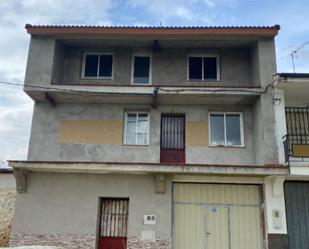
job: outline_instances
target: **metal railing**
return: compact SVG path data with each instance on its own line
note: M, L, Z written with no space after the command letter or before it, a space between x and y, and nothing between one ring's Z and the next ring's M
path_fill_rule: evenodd
M290 163L292 157L294 160L295 161L305 161L306 158L309 158L309 152L308 155L304 155L300 156L301 155L296 155L294 151L293 150L293 146L302 145L309 145L309 137L308 135L304 136L303 134L288 134L283 137L284 152L285 156L285 161L286 163Z
M285 159L288 163L292 157L302 160L308 156L302 156L296 155L293 151L294 148L299 145L309 145L309 107L286 107L285 110L286 115L287 135L283 136L283 141L285 153Z

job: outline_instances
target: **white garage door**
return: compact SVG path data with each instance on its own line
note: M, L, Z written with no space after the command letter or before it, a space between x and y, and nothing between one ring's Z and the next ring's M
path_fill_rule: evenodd
M173 249L262 249L261 211L261 200L260 187L256 185L211 184L197 184L175 183L173 186Z

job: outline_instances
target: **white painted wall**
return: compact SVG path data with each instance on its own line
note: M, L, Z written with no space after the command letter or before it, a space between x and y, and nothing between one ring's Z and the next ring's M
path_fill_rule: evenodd
M279 157L279 161L280 165L285 163L285 158L283 142L284 141L282 137L286 135L287 133L286 127L285 106L284 91L281 89L275 88L274 95L274 99L275 121L276 142L277 144Z
M266 215L267 221L268 233L275 234L287 234L286 214L285 211L284 185L284 176L269 176L271 177L266 177L264 182L265 184L265 188L266 210ZM273 211L279 211L280 215L280 221L281 227L279 228L275 228L275 224L273 216Z

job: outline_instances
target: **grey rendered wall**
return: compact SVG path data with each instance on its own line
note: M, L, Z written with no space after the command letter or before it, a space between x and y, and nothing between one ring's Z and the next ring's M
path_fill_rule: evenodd
M63 67L63 77L56 74L53 78L53 83L60 84L117 84L126 85L130 84L131 70L132 53L137 52L127 48L117 48L113 49L95 48L78 48L65 46L63 59L61 56L55 58L55 67L59 68ZM184 84L196 84L200 85L205 83L199 82L192 82L187 80L187 58L189 54L218 53L220 56L221 77L220 84L237 84L250 84L250 51L246 48L221 48L217 49L192 50L188 49L163 49L158 53L152 53L152 84L159 85ZM109 80L81 79L82 64L83 52L112 52L114 55L113 79Z
M273 98L273 76L275 72L276 74L275 47L274 38L268 38L259 41L257 45L254 49L256 54L255 59L255 80L259 80L259 85L264 88L265 93L257 100L254 106L254 133L255 147L256 163L261 164L270 164L279 162L278 155L278 149L276 144L275 131L275 116Z
M171 182L167 179L166 194L156 194L154 176L150 175L136 175L82 174L30 173L28 176L28 183L27 192L22 194L18 194L16 204L16 210L13 225L13 233L36 234L96 234L96 229L98 202L98 197L129 197L129 225L128 236L140 236L141 230L155 230L157 236L171 237ZM143 225L143 214L153 214L157 215L157 225Z
M28 160L49 161L106 161L129 162L149 162L158 163L160 159L160 121L161 113L184 113L186 116L186 121L201 121L208 122L208 110L219 110L244 111L245 148L203 147L186 147L186 163L200 163L205 164L209 163L222 164L255 164L253 128L254 129L252 109L250 106L218 107L202 105L174 106L161 106L157 109L152 109L148 106L113 105L87 104L59 104L54 108L47 104L41 103L36 103L34 109L34 114L33 118L29 149ZM137 146L90 144L59 144L58 137L59 122L62 120L99 120L103 119L123 120L124 110L146 110L150 111L150 146Z
M30 84L36 86L50 86L52 80L53 66L54 62L55 40L50 38L39 38L32 36L30 42L28 57L27 65L26 69L25 82L26 84ZM27 87L24 88L27 89Z

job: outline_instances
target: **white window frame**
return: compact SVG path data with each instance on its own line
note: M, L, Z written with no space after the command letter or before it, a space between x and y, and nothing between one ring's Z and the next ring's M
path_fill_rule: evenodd
M206 81L210 82L213 81L220 81L220 55L217 53L204 53L202 54L188 54L187 59L187 80L190 81ZM202 78L201 80L195 79L190 79L189 65L189 61L190 57L207 58L216 58L217 74L217 78L215 79L204 79L204 59L202 59Z
M152 53L150 52L139 52L137 53L133 53L131 59L131 84L134 85L151 85L152 83ZM135 57L149 57L149 82L147 84L139 83L135 83L134 80L134 67Z
M228 112L222 111L210 111L208 115L209 124L208 128L209 138L209 146L212 147L245 147L244 138L244 125L243 112L232 112L226 111ZM228 114L235 114L239 115L240 121L240 133L241 139L240 137L241 143L240 145L229 145L227 144L226 129L226 115L230 115ZM224 145L212 144L211 131L211 126L210 117L212 114L217 115L215 114L224 115Z
M114 75L114 53L110 52L84 52L83 55L82 67L81 74L81 78L84 79L101 79L112 80ZM85 70L86 56L88 55L97 55L98 57L98 63L97 76L95 77L89 76L85 76ZM112 73L110 77L99 76L100 62L100 56L102 55L111 55L112 57Z
M127 111L129 112L125 112L124 119L124 128L123 141L123 145L143 146L146 146L150 144L150 113L146 111ZM127 126L128 114L137 114L137 119L139 114L147 114L148 116L148 126L147 139L148 143L146 144L137 144L137 135L135 141L136 142L135 144L127 143L126 138L127 140ZM138 125L138 124L139 123L135 124Z

